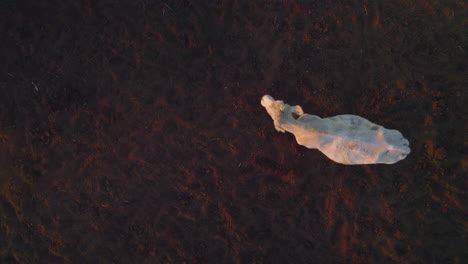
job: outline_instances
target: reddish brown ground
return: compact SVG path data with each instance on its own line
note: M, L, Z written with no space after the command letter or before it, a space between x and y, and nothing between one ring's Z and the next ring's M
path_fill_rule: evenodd
M467 168L463 98L466 85L466 38L463 34L466 7L463 1L408 0L384 1L204 1L207 5L193 1L103 0L88 1L3 1L0 9L1 43L0 84L0 259L2 263L429 263L466 263L466 176L462 175ZM258 102L265 93L303 107L306 112L318 115L357 114L386 127L399 129L411 142L412 154L396 165L346 166L334 163L319 152L297 145L292 135L276 133L270 118Z

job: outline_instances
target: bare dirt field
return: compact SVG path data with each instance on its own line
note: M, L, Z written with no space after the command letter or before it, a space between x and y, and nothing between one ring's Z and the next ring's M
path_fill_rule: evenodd
M3 1L0 5L0 263L195 263L279 263L404 263L445 264L468 263L467 244L466 128L466 4L462 1L409 0L377 1L182 1L118 0L86 1ZM353 113L387 128L399 129L410 142L411 155L394 165L345 166L333 162L318 151L299 146L291 134L277 133L260 100L265 93L303 107L305 112L323 117Z

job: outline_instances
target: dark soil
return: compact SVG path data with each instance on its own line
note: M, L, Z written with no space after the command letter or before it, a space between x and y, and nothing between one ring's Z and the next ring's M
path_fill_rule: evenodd
M409 0L345 1L161 1L139 0L24 1L3 0L0 7L0 263L402 263L468 263L467 247L466 138L466 4L462 1ZM354 113L382 126L399 130L410 141L412 153L404 160L392 165L347 166L334 163L318 151L299 146L291 134L278 133L260 101L264 93L302 107L305 112L323 117Z

